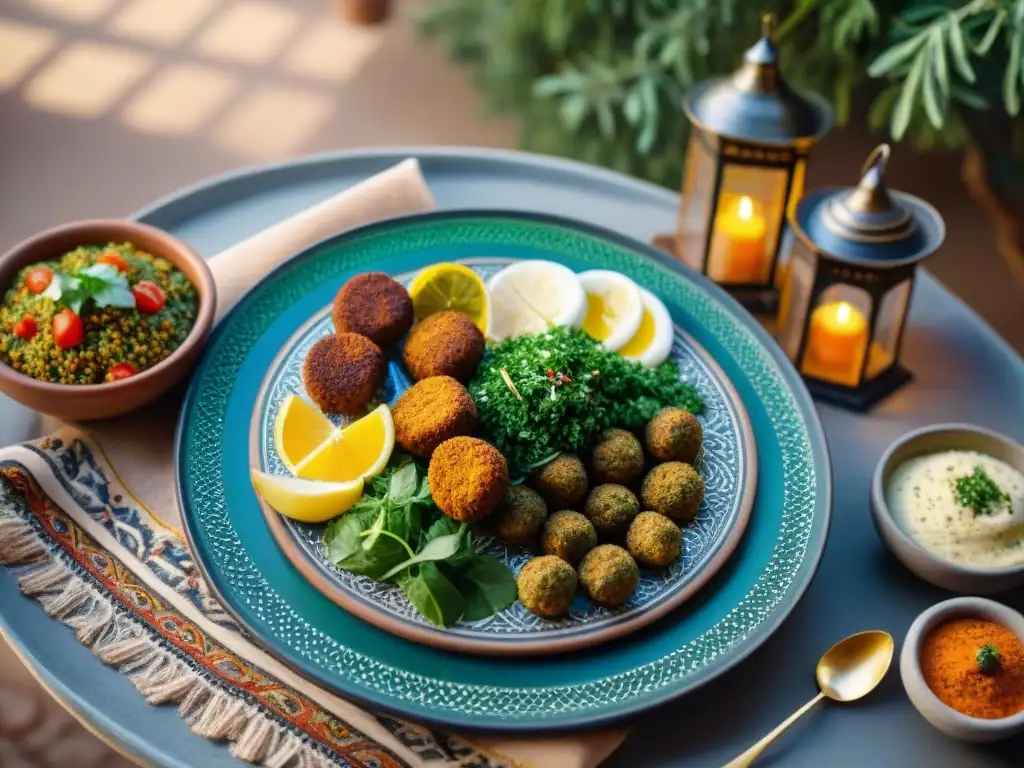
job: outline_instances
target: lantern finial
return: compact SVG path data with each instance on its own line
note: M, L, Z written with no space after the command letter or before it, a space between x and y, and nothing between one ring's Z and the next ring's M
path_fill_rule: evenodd
M890 194L885 181L884 170L890 155L890 147L886 144L880 144L868 157L863 167L861 180L856 187L832 200L822 211L822 220L826 227L836 234L850 241L877 243L894 243L911 237L915 230L915 222L907 208Z
M773 42L776 30L776 18L774 14L775 13L767 12L762 15L761 26L761 37Z
M853 213L872 213L876 214L890 212L893 208L893 202L885 182L884 173L890 154L890 146L883 143L873 150L865 162L861 172L862 177L857 187L850 195L845 206Z

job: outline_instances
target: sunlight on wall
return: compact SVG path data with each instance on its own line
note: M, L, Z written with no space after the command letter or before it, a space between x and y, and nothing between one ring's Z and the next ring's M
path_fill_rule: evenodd
M159 45L170 46L180 44L216 6L216 0L135 0L112 18L109 28L115 33L126 38Z
M319 130L330 117L336 106L335 102L321 92L266 85L250 93L218 124L214 126L212 133L215 143L226 149L257 157L273 157L288 153Z
M94 42L85 41L72 44L60 51L25 87L25 100L31 105L46 111L87 118L97 118L112 108L146 73L153 65L153 57L127 48Z
M331 24L312 27L292 46L283 61L283 66L286 70L301 76L328 81L340 81L349 80L361 71L366 62L383 44L383 33L379 29L352 27Z
M51 17L67 22L82 24L87 24L97 21L111 9L120 0L23 0L23 2L31 8ZM167 0L172 3L178 0Z
M125 124L142 132L169 136L193 133L207 122L239 88L239 78L221 70L191 63L180 63L169 66L157 73L149 84L123 110L122 119Z
M54 49L58 43L58 36L50 30L26 25L0 18L0 74L0 92L12 89L19 84L28 72Z
M291 5L287 0L16 0L39 16L36 26L0 17L0 92L21 88L24 101L37 109L70 118L95 119L111 114L133 132L166 137L201 135L216 146L241 155L263 159L295 152L338 113L338 86L356 77L384 45L383 29L350 26Z
M197 50L204 55L252 65L265 63L277 55L298 26L298 15L284 6L249 0L241 0L232 3L212 21L197 41Z

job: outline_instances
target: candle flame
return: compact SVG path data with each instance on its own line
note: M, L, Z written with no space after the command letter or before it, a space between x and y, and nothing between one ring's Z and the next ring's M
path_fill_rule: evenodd
M737 211L739 218L745 221L749 221L753 216L754 208L753 200L748 196L745 195L740 198Z
M852 307L849 303L844 301L845 302L840 302L836 310L836 319L839 324L847 324L850 320L852 312Z

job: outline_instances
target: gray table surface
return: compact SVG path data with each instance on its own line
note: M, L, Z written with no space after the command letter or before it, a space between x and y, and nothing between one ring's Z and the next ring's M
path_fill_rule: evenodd
M950 595L915 578L888 554L872 527L868 506L869 477L887 444L909 429L940 421L965 421L994 428L1024 442L1024 362L961 302L926 273L916 286L903 356L916 380L864 417L821 404L819 410L830 444L835 482L833 526L821 566L810 590L781 629L747 661L699 692L639 718L623 747L605 764L611 767L721 765L817 693L812 672L818 656L838 638L873 627L891 632L899 644L917 613ZM556 213L595 222L641 239L672 228L677 199L666 191L610 174L581 175L577 165L511 153L477 152L398 151L325 157L316 162L232 181L222 187L226 198L215 208L191 205L189 196L155 210L155 222L181 236L207 256L409 154L419 154L440 207L512 208ZM960 744L932 729L909 704L895 667L877 692L859 705L820 705L764 756L760 764L794 766L1007 766L1024 764L1024 737L988 747ZM22 627L13 640L72 708L77 700L102 710L103 718L80 712L132 753L163 765L237 765L223 747L210 745L174 721L175 714L144 706L130 685L75 644L70 632L52 627L36 604L16 598L12 580L0 573L0 618ZM0 446L33 437L39 430L36 416L0 396ZM998 598L1019 609L1024 608L1024 596L1017 592ZM108 702L90 694L100 684Z

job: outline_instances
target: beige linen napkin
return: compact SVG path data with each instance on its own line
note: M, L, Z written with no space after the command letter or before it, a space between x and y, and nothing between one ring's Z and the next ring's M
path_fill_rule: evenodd
M309 246L333 234L373 221L431 210L436 206L416 160L411 158L371 178L261 232L213 257L209 262L218 288L218 318L222 317L249 287L279 264ZM174 530L181 531L181 521L173 487L172 446L178 403L167 397L150 407L120 418L82 426L102 450L121 483ZM473 738L477 746L534 768L593 768L615 750L625 737L625 731L608 731L549 738L525 739ZM374 735L381 730L356 708L271 661L266 670L335 713ZM54 432L62 425L50 419L47 432ZM234 648L244 659L245 650Z

